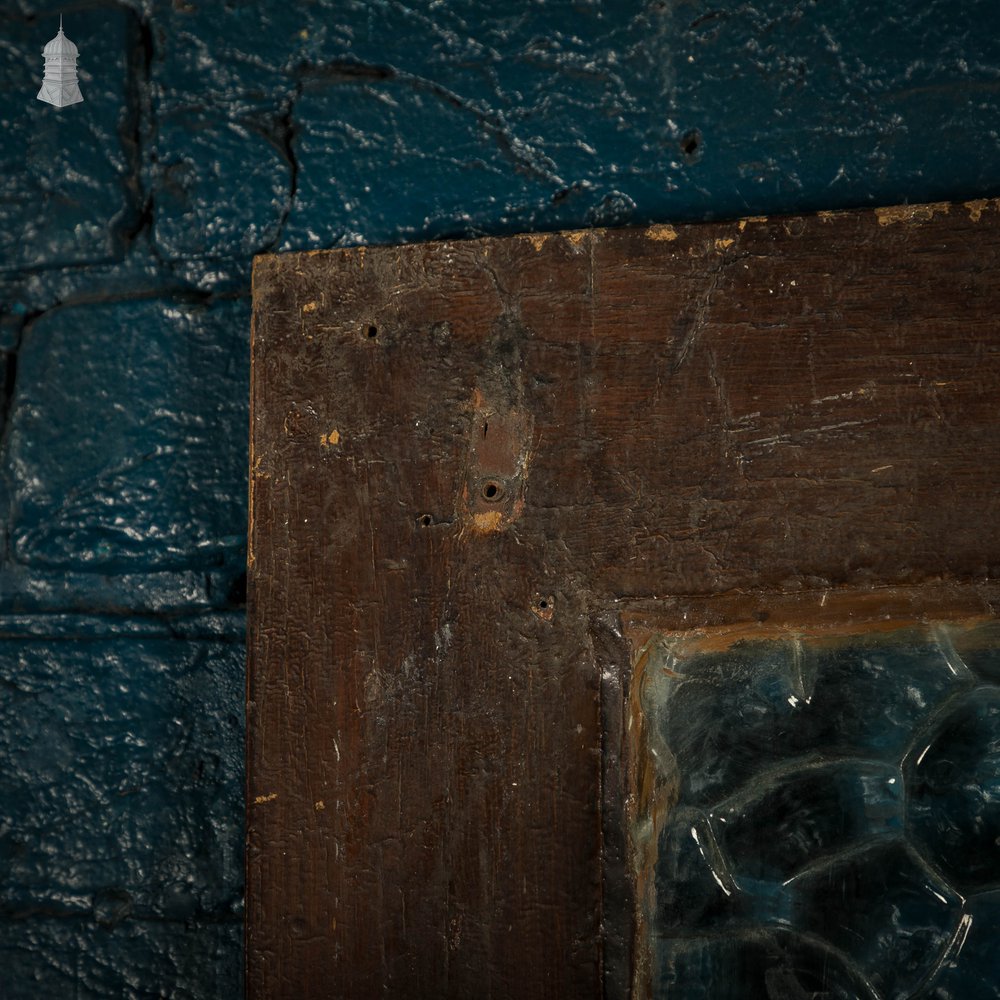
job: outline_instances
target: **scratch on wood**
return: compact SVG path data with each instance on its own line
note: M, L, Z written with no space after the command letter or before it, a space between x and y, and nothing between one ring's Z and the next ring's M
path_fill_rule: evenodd
M779 444L793 444L797 438L817 436L845 429L863 426L873 423L873 419L865 420L848 421L814 428L806 428L793 432L783 433L747 442L747 447L756 446L767 448L773 447Z
M713 297L718 287L724 262L723 262L712 271L711 280L697 306L689 328L682 338L677 349L671 368L672 373L676 374L682 367L698 338L704 330Z

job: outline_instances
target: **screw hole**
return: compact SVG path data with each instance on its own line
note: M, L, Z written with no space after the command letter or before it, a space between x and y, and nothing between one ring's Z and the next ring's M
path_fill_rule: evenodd
M369 339L373 339L377 337L378 333L378 328L374 325L370 325L367 329L367 336Z
M422 526L427 527L432 524L432 518L430 514L424 514L419 518L419 522Z
M536 594L533 600L531 607L532 612L542 621L549 622L553 619L554 615L555 601L553 595L541 596Z
M502 495L502 487L494 481L490 481L485 484L482 489L482 496L488 501L494 501L499 500Z

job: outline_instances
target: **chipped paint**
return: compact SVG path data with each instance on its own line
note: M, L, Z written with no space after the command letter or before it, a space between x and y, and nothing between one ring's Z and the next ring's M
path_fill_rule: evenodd
M339 430L335 428L320 436L320 442L321 446L328 447L340 445L341 437Z
M743 232L748 224L753 223L761 224L768 222L768 216L762 216L751 216L740 219L738 225L740 232Z
M266 795L260 795L255 797L254 802L258 805L265 804L273 801L278 798L278 793L273 792Z
M985 198L963 202L964 207L969 211L970 220L973 222L979 222L983 212L991 207L995 210L1000 210L1000 198L991 199Z
M325 810L325 804L323 800L317 800L314 804L314 808L317 812Z
M472 527L476 532L483 533L489 533L499 531L503 525L504 518L501 511L482 511L473 514L471 520Z
M303 305L301 311L304 313L311 313L316 311L318 307L318 301L312 301Z
M646 234L649 239L657 241L673 241L678 238L678 234L674 227L668 224L652 225L646 229Z
M938 213L949 214L951 205L947 202L940 202L914 205L903 205L874 209L879 225L886 226L898 223L916 224L929 221Z
M731 238L717 238L715 241L715 249L719 251L724 251L734 244L735 240Z
M531 244L536 252L541 251L548 239L548 234L533 234L528 237Z
M568 231L562 234L566 240L575 246L579 246L582 241L589 235L590 230L576 230L574 231Z

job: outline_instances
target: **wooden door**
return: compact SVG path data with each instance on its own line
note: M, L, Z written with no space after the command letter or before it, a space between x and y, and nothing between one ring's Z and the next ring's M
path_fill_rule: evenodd
M970 975L996 994L980 929L1000 879L987 844L961 840L973 828L1000 837L993 795L994 612L999 564L997 479L1000 277L998 204L979 202L676 227L570 233L258 257L254 268L248 713L248 988L250 997L697 997L904 996ZM939 770L928 778L912 751L924 739ZM880 871L885 912L865 892ZM821 900L834 891L851 904L833 914ZM957 749L946 738L976 732Z

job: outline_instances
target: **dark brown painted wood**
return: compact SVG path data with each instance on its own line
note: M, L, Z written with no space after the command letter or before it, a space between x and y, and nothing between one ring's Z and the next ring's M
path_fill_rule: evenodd
M997 474L1000 278L998 205L981 202L682 227L587 232L263 257L254 266L248 755L248 976L250 997L593 997L627 990L629 894L615 818L630 785L620 774L629 665L621 609L671 608L716 594L751 603L768 594L815 594L985 582L1000 574Z

